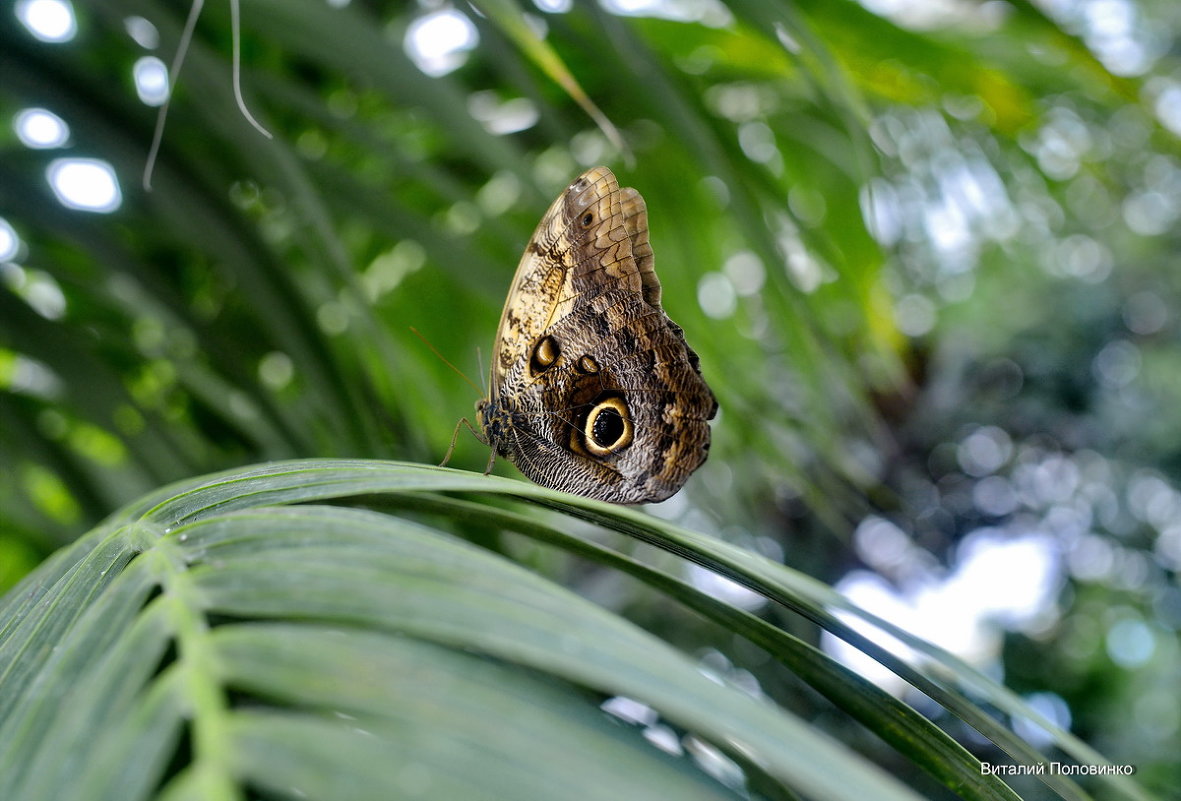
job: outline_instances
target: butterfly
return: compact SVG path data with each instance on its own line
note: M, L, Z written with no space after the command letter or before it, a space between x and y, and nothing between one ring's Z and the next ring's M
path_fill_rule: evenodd
M619 504L658 502L676 493L709 454L711 421L719 407L700 370L698 357L660 305L661 285L654 271L645 203L635 188L621 188L611 169L596 166L579 176L552 204L529 241L512 282L496 335L488 396L476 405L483 440L500 456L511 460L525 476L544 486Z

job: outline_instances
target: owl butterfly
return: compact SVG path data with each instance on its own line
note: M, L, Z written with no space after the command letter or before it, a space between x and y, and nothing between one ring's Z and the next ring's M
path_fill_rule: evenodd
M686 345L682 329L669 319L660 305L661 286L654 271L644 201L634 188L621 188L611 170L599 166L580 175L549 208L531 238L517 270L500 320L493 353L489 397L476 404L484 440L501 456L509 459L529 478L541 485L615 503L632 504L662 501L678 491L707 457L710 444L709 421L717 411L717 402L700 373L697 355Z

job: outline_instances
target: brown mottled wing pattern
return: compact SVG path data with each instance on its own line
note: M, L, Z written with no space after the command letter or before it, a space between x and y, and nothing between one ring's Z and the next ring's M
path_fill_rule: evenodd
M660 308L660 284L654 271L644 201L634 189L620 187L611 171L601 166L584 173L553 204L540 223L520 263L498 330L489 399L481 405L480 418L490 444L539 484L619 503L661 501L677 491L706 457L709 445L708 421L716 413L716 401L700 374L696 354L686 345L682 332Z
M598 166L582 174L555 200L540 221L520 261L498 326L492 372L493 389L515 360L522 358L522 346L533 343L557 320L570 313L581 295L597 286L603 288L612 285L643 293L646 301L659 307L660 285L653 268L652 250L649 244L646 207L638 192L630 188L621 188L610 169ZM589 229L576 224L589 212L595 214L593 225Z

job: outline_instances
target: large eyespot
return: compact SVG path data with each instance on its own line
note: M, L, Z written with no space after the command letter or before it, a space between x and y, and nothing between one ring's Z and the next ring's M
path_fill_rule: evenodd
M560 347L554 338L549 335L540 339L534 347L530 360L530 370L533 375L538 375L553 365L557 360L560 354Z
M596 403L591 409L586 419L581 435L585 449L593 455L602 457L620 451L633 441L634 429L626 402L621 396L609 396Z

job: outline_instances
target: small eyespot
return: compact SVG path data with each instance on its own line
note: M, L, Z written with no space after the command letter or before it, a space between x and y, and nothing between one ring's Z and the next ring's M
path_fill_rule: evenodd
M583 227L588 227L592 224L594 220L594 216L592 212L586 212L581 219L581 223Z
M599 372L599 366L595 360L589 355L584 355L577 361L577 370L582 373L587 374L593 374Z
M535 345L530 360L530 370L535 375L539 374L553 365L557 360L560 354L560 348L554 337L546 336Z

